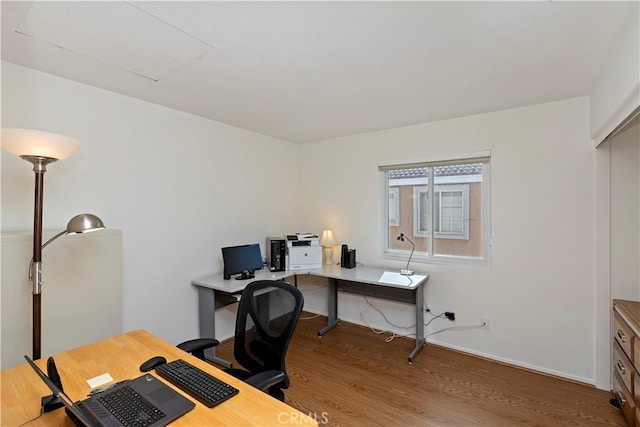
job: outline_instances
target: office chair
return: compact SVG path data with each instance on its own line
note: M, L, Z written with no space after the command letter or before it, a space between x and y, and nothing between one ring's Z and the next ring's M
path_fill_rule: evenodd
M261 280L250 283L243 291L237 312L234 343L234 357L243 369L229 368L224 371L258 388L283 401L284 397L283 389L288 388L290 383L285 366L285 355L303 306L303 295L297 288L282 281ZM209 338L201 338L180 343L178 347L204 360L204 350L218 345L219 341Z

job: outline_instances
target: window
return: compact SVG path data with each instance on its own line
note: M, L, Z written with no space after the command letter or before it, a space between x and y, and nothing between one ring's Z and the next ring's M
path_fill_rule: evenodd
M461 239L469 239L469 184L462 185L436 185L434 189L434 237L438 238ZM428 186L414 186L413 209L413 216L414 220L413 237L428 237L429 212L428 205Z
M415 245L414 258L418 259L478 263L487 263L489 253L489 158L486 152L486 156L428 162L379 166L384 176L385 193L389 194L388 203L384 210L387 214L385 225L385 254L395 257L406 257L411 249L406 242L398 241L397 236L401 233L410 236ZM402 212L402 222L398 221Z
M436 205L434 210L435 218L435 237L459 239L469 239L469 184L462 184L464 185L436 186L435 190L436 197L435 201Z

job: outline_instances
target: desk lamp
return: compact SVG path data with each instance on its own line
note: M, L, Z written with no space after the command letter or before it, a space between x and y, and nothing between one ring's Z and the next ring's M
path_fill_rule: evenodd
M337 243L333 236L332 230L328 229L329 230L323 230L319 243L323 247L324 251L325 260L324 264L328 265L333 263L333 250L332 246L337 244Z
M412 250L405 269L400 270L400 275L410 276L414 274L414 271L407 269L409 268L409 264L410 262L415 249L415 245L407 236L402 233L400 233L400 234L397 238L397 240L402 241L404 242L405 240L409 241L412 245Z
M34 210L33 255L30 267L32 279L32 288L33 318L32 329L33 359L41 359L41 298L42 289L41 252L43 247L42 242L42 226L44 175L48 164L69 157L78 151L81 145L80 140L57 134L35 130L12 128L6 128L1 131L0 146L9 152L33 164L33 170L35 174L35 187ZM80 216L83 218L76 217L70 221L66 231L59 235L88 231L88 229L76 228L76 224L92 218ZM60 236L56 236L44 245L46 245Z

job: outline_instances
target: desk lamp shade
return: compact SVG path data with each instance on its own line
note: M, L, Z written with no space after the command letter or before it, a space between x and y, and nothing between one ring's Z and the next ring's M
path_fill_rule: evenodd
M105 228L103 221L98 217L92 214L83 213L75 216L69 221L65 230L60 232L47 241L41 248L45 247L54 240L63 235L74 234L80 234L100 230Z
M53 133L35 130L12 128L2 129L2 137L0 141L0 145L9 152L19 157L32 156L61 160L69 157L78 151L81 146L81 142L74 138Z
M320 241L319 242L321 246L329 246L336 245L337 241L335 240L333 235L332 230L323 230Z
M334 238L332 230L323 230L319 243L320 245L324 247L325 260L325 264L332 264L333 252L332 246L337 244L337 242Z
M80 214L75 216L68 222L66 232L68 234L78 234L100 230L105 228L104 224L100 218L92 214Z

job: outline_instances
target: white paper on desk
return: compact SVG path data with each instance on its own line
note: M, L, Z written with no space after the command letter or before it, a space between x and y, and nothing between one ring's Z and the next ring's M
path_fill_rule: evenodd
M397 285L411 286L419 282L425 278L425 276L418 275L414 275L410 276L402 275L397 272L391 272L385 271L380 278L378 282L390 284Z
M110 375L109 373L105 373L96 377L86 380L88 384L91 388L94 388L108 383L113 381L113 379Z

